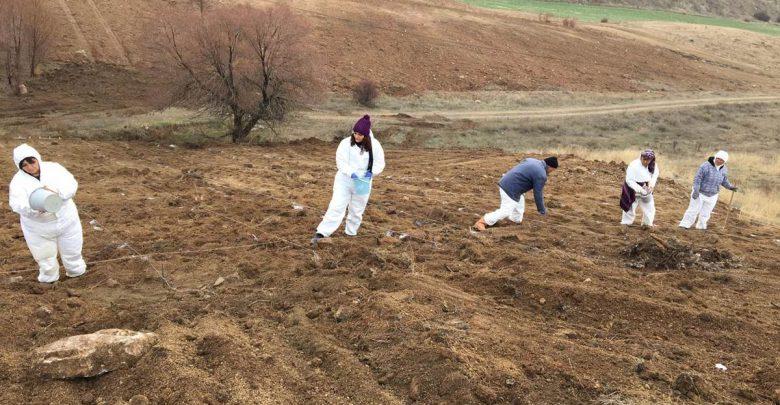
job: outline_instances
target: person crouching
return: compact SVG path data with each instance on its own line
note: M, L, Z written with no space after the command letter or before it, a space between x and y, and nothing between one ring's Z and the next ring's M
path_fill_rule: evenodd
M547 215L547 210L544 204L543 190L549 174L558 167L557 157L549 157L543 160L527 158L503 175L499 182L500 208L493 212L485 214L473 226L478 231L484 231L488 226L492 226L502 219L508 218L513 222L522 223L525 207L525 201L524 194L533 189L535 203L540 214Z

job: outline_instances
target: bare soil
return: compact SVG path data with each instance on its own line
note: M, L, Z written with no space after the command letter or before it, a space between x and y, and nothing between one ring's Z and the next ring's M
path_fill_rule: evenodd
M323 76L335 92L347 90L360 79L376 80L385 91L398 95L430 90L474 90L493 88L514 90L637 91L652 89L681 90L752 90L759 86L768 90L778 88L777 80L760 71L694 58L662 44L640 41L622 33L608 32L585 25L575 29L564 28L558 24L546 24L520 14L469 7L457 1L427 0L363 1L327 0L323 1L297 0L285 2L311 21L316 41L324 56ZM155 24L171 2L156 0L50 0L58 11L57 18L62 31L55 46L57 59L69 61L96 61L141 70L159 70L162 63ZM723 40L742 35L710 27ZM279 1L253 0L256 5L275 4Z
M701 401L771 403L779 386L780 312L780 230L727 217L722 204L717 207L708 232L678 230L676 225L686 206L688 191L665 179L657 187L657 228L620 227L618 200L624 165L563 156L545 191L551 215L539 217L530 198L523 225L503 224L476 236L468 226L498 203L497 178L523 156L488 150L436 150L387 145L388 169L376 182L359 237L336 236L314 252L308 242L330 198L335 144L310 141L267 147L225 146L192 150L142 143L31 139L46 158L65 164L81 182L77 200L85 229L85 254L91 266L87 275L48 287L35 282L36 271L12 211L1 209L0 249L0 358L0 403L39 403L120 402L142 393L154 403L495 403L672 402L690 398ZM46 382L33 375L27 361L30 350L63 337L114 327L158 332L162 342L134 367L91 379ZM701 257L685 266L653 266L664 260L689 260L689 253ZM17 141L0 142L0 155L9 156ZM0 165L0 177L10 179L13 166ZM716 362L728 366L726 373L715 369Z

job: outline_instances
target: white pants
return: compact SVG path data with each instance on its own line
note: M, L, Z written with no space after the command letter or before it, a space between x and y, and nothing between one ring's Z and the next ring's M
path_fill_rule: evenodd
M654 221L655 211L654 198L652 194L650 194L643 198L639 195L636 196L636 199L628 211L622 211L622 215L621 224L630 225L634 223L637 207L641 208L643 213L642 221L642 225L648 226L652 226Z
M518 223L522 223L525 206L525 202L524 195L521 195L519 201L514 200L499 187L500 197L501 200L499 209L493 212L484 215L484 222L489 226L491 226L503 219L509 218L513 222Z
M696 229L707 229L707 223L716 204L718 199L718 193L710 197L704 195L700 193L699 198L695 199L691 198L689 206L684 215L679 225L680 227L689 228L691 227L698 216L698 221L696 225Z
M347 235L355 236L360 226L365 209L369 199L370 193L363 195L356 195L353 180L349 177L338 172L334 180L333 191L333 195L327 211L322 221L317 228L316 232L327 237L333 234L340 225L345 215L345 210L348 210L345 231Z
M47 222L39 222L28 219L22 220L22 230L29 249L39 268L38 282L51 283L56 281L60 278L57 256L59 252L63 264L66 270L66 275L70 277L80 276L86 272L86 264L82 257L83 236L80 219L74 206L67 214Z

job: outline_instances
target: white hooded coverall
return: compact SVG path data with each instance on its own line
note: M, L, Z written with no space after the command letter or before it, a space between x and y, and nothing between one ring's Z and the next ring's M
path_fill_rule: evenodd
M84 274L86 270L86 264L82 257L82 247L83 243L82 228L76 205L72 200L78 188L78 183L69 171L58 163L42 161L40 154L26 143L14 148L13 159L18 171L14 176L9 187L9 204L12 210L20 215L21 227L29 249L39 266L38 282L52 283L59 279L59 266L57 255L59 251L67 276L74 277ZM45 186L57 192L63 200L62 208L56 213L39 212L30 207L29 198L32 192ZM35 157L40 165L40 180L20 169L20 164L26 157Z
M633 189L636 193L636 199L631 207L628 211L622 211L622 215L621 224L630 225L635 221L637 207L641 208L643 212L642 225L652 226L654 221L655 209L653 194L650 193L646 196L642 196L643 187L638 183L647 183L650 187L655 188L658 179L660 171L658 164L655 164L654 173L650 173L649 169L642 164L641 159L636 159L629 164L626 171L626 176L625 180L629 187Z
M369 160L369 151L362 151L359 145L351 146L351 136L340 142L336 154L337 171L334 181L332 199L322 221L317 228L316 232L326 237L332 235L340 225L345 215L345 210L348 210L345 231L346 235L355 236L361 223L363 214L369 199L370 193L363 195L355 195L355 187L351 176L354 172L359 178L363 178L368 168ZM385 169L385 161L383 149L378 140L370 133L373 156L372 176L378 175Z

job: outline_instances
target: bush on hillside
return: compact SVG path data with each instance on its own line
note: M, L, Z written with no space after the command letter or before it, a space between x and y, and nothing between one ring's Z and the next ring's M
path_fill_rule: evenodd
M563 26L567 28L576 28L577 22L576 18L564 18L562 22Z
M601 19L601 23L607 23L609 22L608 18L605 17Z
M369 107L374 107L377 99L380 93L377 83L371 80L363 79L353 87L353 96L355 101L364 106Z
M552 16L551 14L547 13L540 13L538 17L539 21L545 23L549 24L551 22Z
M756 20L759 20L764 22L768 22L772 19L771 18L766 11L758 11L760 12L756 12L753 16Z

